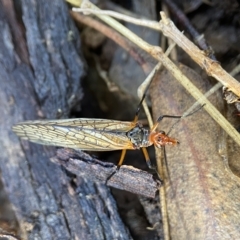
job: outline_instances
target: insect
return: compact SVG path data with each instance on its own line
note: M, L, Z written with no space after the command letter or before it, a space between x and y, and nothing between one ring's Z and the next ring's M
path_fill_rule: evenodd
M141 123L138 120L138 115L143 100L145 96L144 95L139 105L133 122L102 119L91 119L85 118L75 119L28 121L16 124L11 129L22 139L45 145L50 145L90 151L104 151L123 150L118 165L119 168L122 164L127 150L133 150L142 148L142 150L149 168L153 168L146 148L149 146L154 145L159 148L166 145L175 145L179 143L176 139L170 137L162 131L158 131L157 128L160 121L164 118L181 118L181 116L176 116L164 115L159 117L155 125L150 130L143 127Z

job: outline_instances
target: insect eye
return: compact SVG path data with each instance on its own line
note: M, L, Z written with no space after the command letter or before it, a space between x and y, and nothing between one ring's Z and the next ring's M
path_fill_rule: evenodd
M157 140L159 142L163 139L160 137L158 137Z

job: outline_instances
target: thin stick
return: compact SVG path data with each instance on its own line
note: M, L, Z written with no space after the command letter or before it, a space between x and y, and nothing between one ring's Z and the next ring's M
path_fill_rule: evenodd
M140 38L135 34L115 20L108 16L105 16L98 14L95 15L108 24L132 41L141 48L146 51L163 64L172 75L184 86L195 99L199 101L201 105L205 104L204 108L221 127L240 145L240 135L236 130L206 98L206 97L201 98L203 95L180 70L163 52L161 48L156 46L152 46ZM166 36L170 35L175 42L179 45L180 44L187 48L187 53L191 55L192 58L198 62L200 61L200 65L210 72L212 76L228 79L225 85L233 92L239 96L240 96L240 84L225 71L222 69L218 63L206 57L202 51L200 50L179 31L170 20L166 18L163 12L161 12L162 20L160 21L163 31ZM97 7L88 1L84 1L84 6L98 10ZM176 35L176 37L170 33L171 29L175 29L173 31ZM195 50L194 54L190 54L191 48L194 52ZM180 40L185 43L179 43ZM225 80L221 82L225 82Z
M164 12L161 12L162 19L159 23L155 21L141 19L137 19L112 11L106 11L100 10L94 5L88 1L84 1L84 8L73 8L73 11L88 13L93 13L108 24L120 32L134 42L140 47L146 51L150 53L151 51L151 45L148 44L134 34L135 36L132 38L133 35L127 36L132 32L127 29L119 28L119 25L114 25L118 22L109 17L110 16L139 25L144 26L155 29L155 30L162 31L165 36L170 38L174 41L198 64L204 69L208 75L215 78L238 96L240 97L240 85L237 80L232 77L223 69L221 67L219 63L211 59L193 43L188 39L177 29L172 21L165 16ZM107 14L109 16L103 16Z
M156 73L157 72L161 69L162 65L162 64L160 61L153 69L147 77L138 88L138 95L139 99L142 99L143 95L144 94L151 83L152 80ZM148 120L149 126L151 129L153 126L153 121L151 115L151 114L147 105L146 100L145 98L142 103L144 110ZM166 56L168 56L176 45L175 43L172 43L168 48L166 52L165 51Z
M166 240L170 239L167 210L167 204L165 192L165 184L164 187L159 188L160 207L162 215L163 226L164 238ZM147 88L150 86L151 82L158 71L160 70L162 66L161 62L159 62L154 68L148 76L139 87L138 90L138 96L141 100L142 98L144 93L146 93ZM162 151L158 149L155 147L156 156L157 162L157 171L160 176L161 179L165 179L164 174L163 164L162 157ZM154 127L153 126L153 121L148 107L145 99L144 99L142 104L146 115L147 117L150 128ZM168 48L165 54L168 56L176 45L175 43L172 43Z
M195 43L198 44L199 47L204 50L208 50L209 48L208 44L207 44L203 35L200 35L194 27L181 9L171 0L164 0L163 2L167 5L169 9L174 15L178 20L186 31L191 35L194 40ZM212 53L213 60L216 60L215 56ZM164 11L165 13L165 10Z
M165 36L170 38L176 42L178 46L179 46L198 64L204 69L208 75L213 77L223 84L225 86L228 88L238 96L240 96L240 86L239 82L235 79L223 69L222 68L219 63L207 57L204 51L202 51L194 44L179 31L174 24L170 19L166 18L164 13L162 11L161 14L162 20L160 21L160 25L162 29L162 31Z
M140 54L136 46L126 38L117 32L113 29L101 22L88 16L80 15L78 13L71 11L70 13L72 17L73 17L75 21L79 22L91 27L91 28L95 29L114 41L115 42L124 49L137 61L144 71L144 72L148 72L150 71L149 64L147 64Z
M210 96L219 89L223 86L219 81L218 83L213 86L210 90L205 93L203 97L200 98L206 97L207 99ZM187 109L182 116L183 117L187 116L188 114L194 110L194 108L195 108L200 104L199 101L196 101L191 107ZM234 76L240 72L240 64L236 66L230 73L230 75Z

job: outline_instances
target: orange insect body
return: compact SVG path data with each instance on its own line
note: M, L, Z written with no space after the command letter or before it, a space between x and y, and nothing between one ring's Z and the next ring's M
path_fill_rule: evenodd
M168 136L163 132L154 132L149 134L149 142L155 145L156 147L161 148L162 146L169 145L174 145L179 144L179 141L175 140L177 139L171 138Z
M175 145L180 143L175 139L171 138L164 133L166 132L160 131L156 131L156 130L158 126L159 122L157 122L153 127L151 130L149 137L149 141L153 143L156 147L161 148L161 146L170 145Z
M158 124L155 125L151 131L150 129L150 131L142 127L140 123L137 123L135 127L125 134L129 137L129 138L131 142L133 145L134 149L137 149L150 146L154 144L156 147L161 148L162 146L169 145L175 145L180 142L175 139L169 137L162 131L156 131L155 128L156 130Z

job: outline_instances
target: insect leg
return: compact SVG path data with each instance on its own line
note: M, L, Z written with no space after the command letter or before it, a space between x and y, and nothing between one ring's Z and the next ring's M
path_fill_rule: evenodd
M144 147L143 146L142 150L147 164L148 168L152 169L156 169L154 168L156 167L152 166L148 152L146 148Z
M150 169L154 170L157 175L159 180L162 182L162 180L156 168L156 166L153 166L150 160L150 158L147 150L144 146L142 149L142 150L147 164L149 169Z
M105 183L106 183L107 186L107 183L112 177L120 168L124 160L126 153L126 149L123 149L121 155L120 159L117 166L117 169L108 176Z
M126 149L123 149L121 155L120 159L117 166L118 168L119 169L123 162L126 154Z

